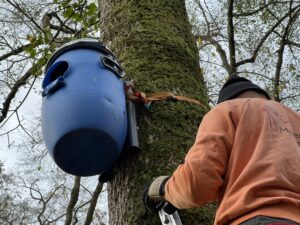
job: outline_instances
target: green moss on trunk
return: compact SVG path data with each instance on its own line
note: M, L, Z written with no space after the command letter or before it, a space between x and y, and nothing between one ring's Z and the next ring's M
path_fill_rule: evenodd
M188 21L184 1L180 0L126 0L120 1L100 0L102 37L105 42L109 44L112 51L116 54L127 72L127 79L134 78L137 88L147 93L165 91L171 91L177 94L195 98L207 105L206 91L199 65L198 51ZM171 175L175 168L182 162L187 151L193 143L200 122L206 110L194 104L183 102L162 101L152 105L153 112L146 111L142 106L137 107L140 145L142 149L142 153L133 155L122 161L116 171L116 176L109 186L110 225L123 225L160 224L158 216L146 211L141 200L144 185L157 175ZM212 224L214 211L213 207L200 210L185 210L181 212L184 224Z

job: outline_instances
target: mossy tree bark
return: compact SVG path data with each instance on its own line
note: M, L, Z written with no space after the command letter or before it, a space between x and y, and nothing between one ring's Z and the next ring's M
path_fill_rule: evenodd
M199 64L198 52L188 20L184 0L102 0L99 1L102 39L118 57L127 73L127 79L132 78L136 84L137 88L147 93L153 92L168 91L197 99L207 105L206 91ZM193 142L200 122L207 109L185 102L162 101L152 105L152 112L147 111L141 106L137 108L140 146L142 150L139 154L132 154L120 162L114 178L109 184L108 190L109 198L109 211L110 225L149 225L160 224L158 216L146 211L142 202L143 187L154 177L161 175L171 175L175 168L182 162L187 151ZM202 209L180 211L181 216L184 224L212 224L214 212L214 207L210 206Z

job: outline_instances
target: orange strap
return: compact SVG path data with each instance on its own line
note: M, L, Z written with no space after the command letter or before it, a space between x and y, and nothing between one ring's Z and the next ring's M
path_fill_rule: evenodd
M169 92L156 92L158 93L154 93L146 94L146 95L145 99L149 101L169 100L174 100L185 101L196 104L203 107L207 109L207 105L206 107L204 104L197 100L183 96L179 96L174 94L175 93Z
M150 105L152 101L169 100L173 100L178 101L176 100L189 102L191 103L196 104L208 110L209 110L208 107L199 101L194 99L183 96L178 96L171 92L162 92L152 93L146 94L136 89L132 81L129 81L125 82L125 87L126 95L127 99L132 101L135 102L142 102L146 105Z

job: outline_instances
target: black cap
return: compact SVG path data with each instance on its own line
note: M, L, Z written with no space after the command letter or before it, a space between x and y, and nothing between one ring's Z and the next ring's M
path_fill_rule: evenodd
M221 89L219 93L218 103L220 103L224 101L232 99L237 96L237 95L249 90L252 90L259 93L265 95L269 100L270 98L268 94L268 93L255 84L254 84L249 80L245 78L241 77L240 77L237 75L232 75L225 83Z

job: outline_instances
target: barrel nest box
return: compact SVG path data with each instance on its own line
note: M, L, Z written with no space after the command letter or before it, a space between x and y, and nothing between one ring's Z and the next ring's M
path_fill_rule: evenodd
M42 131L46 147L57 165L64 171L71 174L79 176L90 176L103 173L111 169L120 156L126 138L127 130L127 116L124 83L122 79L126 74L114 54L101 43L93 40L80 39L66 44L53 53L46 66L45 75L42 85L43 90L42 113Z

